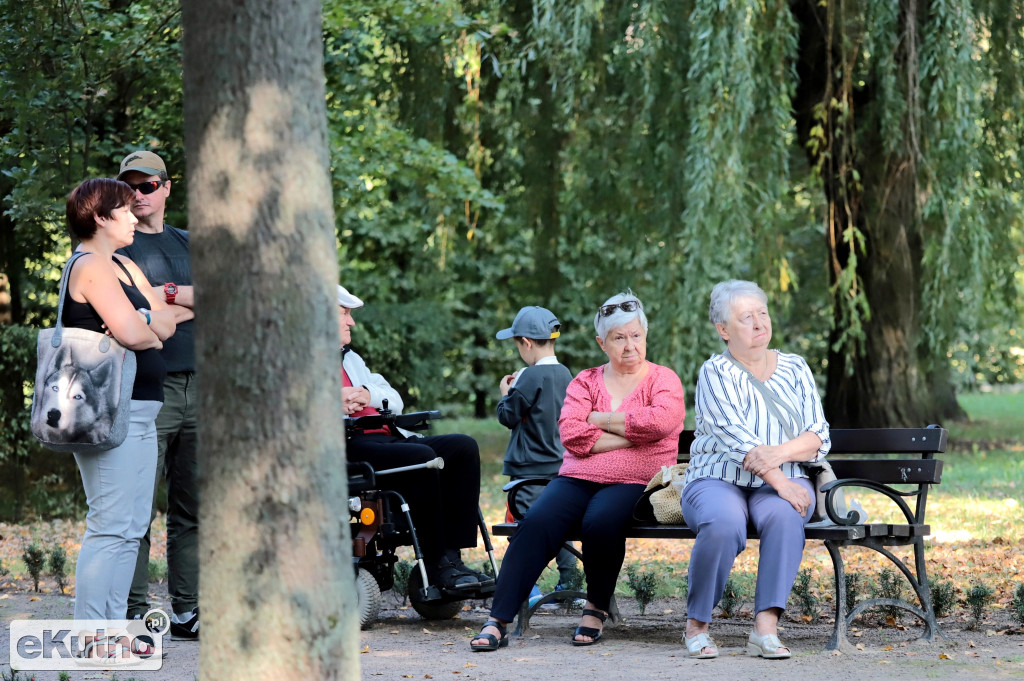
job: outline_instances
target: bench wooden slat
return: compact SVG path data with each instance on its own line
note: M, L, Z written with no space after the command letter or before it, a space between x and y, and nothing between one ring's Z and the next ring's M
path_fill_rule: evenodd
M948 433L944 428L877 428L833 429L829 431L832 444L831 452L846 454L860 453L869 454L902 453L933 454L945 452L947 443Z
M829 525L809 525L805 531L806 538L813 540L855 540L869 536L867 528L872 527L863 525L843 526ZM695 539L695 534L685 525L655 525L645 524L630 527L628 534L628 538L661 539ZM517 526L515 523L501 523L492 525L492 533L496 536L511 536ZM879 524L875 529L875 536L884 535L885 531L889 526ZM757 539L756 534L751 531L748 535L748 539ZM575 542L580 537L569 537Z
M868 537L895 537L903 539L930 535L930 525L926 524L895 524L874 523L863 526Z
M830 456L838 454L906 454L931 455L945 452L948 442L948 433L945 429L937 427L924 428L870 428L830 429L831 448ZM689 453L695 437L695 431L683 430L679 437L678 462L685 462L689 460Z
M904 459L896 460L864 459L838 459L833 461L830 457L829 461L838 479L866 479L885 484L937 484L941 482L943 461L934 459Z

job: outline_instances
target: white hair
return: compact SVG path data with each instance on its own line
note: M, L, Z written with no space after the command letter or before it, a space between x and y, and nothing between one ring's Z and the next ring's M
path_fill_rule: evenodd
M615 295L605 301L601 307L612 305L632 300L640 304L636 310L629 312L618 309L609 316L602 316L599 310L594 319L594 324L597 335L604 341L611 330L628 324L634 320L639 320L646 334L648 327L648 321L638 297L629 288L626 291Z
M759 299L763 304L767 305L768 301L766 293L754 282L734 279L721 282L714 286L711 295L709 310L709 317L712 325L723 324L728 321L731 305L735 299L745 297L751 297Z

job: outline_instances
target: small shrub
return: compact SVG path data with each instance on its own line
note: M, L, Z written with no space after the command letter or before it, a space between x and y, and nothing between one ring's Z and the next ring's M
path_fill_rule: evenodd
M167 561L162 559L150 559L148 566L148 578L150 582L162 582L167 579L168 571Z
M627 583L630 589L633 593L640 607L641 615L645 614L646 607L653 601L657 594L658 579L655 572L647 570L639 570L635 565L631 564L627 568Z
M54 577L61 594L65 594L65 589L67 585L67 555L65 549L59 545L55 545L49 552L48 560L49 566L49 573Z
M901 575L889 568L885 568L880 572L878 585L875 594L876 598L883 598L895 600L903 600L903 584ZM878 609L886 620L891 618L896 624L901 621L903 612L902 609L893 605L881 605Z
M71 679L70 674L66 671L61 671L58 677L58 681L71 681Z
M931 587L931 591L933 608L936 617L946 617L952 613L956 602L956 591L953 583L945 580L940 580L933 583Z
M393 576L393 585L392 590L402 597L402 606L407 603L410 576L414 566L412 562L401 560L395 564Z
M8 577L10 570L3 563L2 559L0 559L0 578Z
M727 581L719 605L723 617L731 617L742 601L741 596L741 588L731 576Z
M571 590L585 592L585 573L577 566L573 567L567 583L563 584L566 590Z
M981 583L977 583L970 588L966 596L966 602L971 614L971 620L966 627L969 629L975 629L980 622L984 614L984 610L992 600L994 595L994 590L986 584Z
M22 556L34 584L34 591L39 592L40 581L45 565L45 552L35 541L32 544L24 548Z
M1020 583L1016 587L1011 605L1011 615L1021 627L1024 627L1024 583Z
M864 585L860 574L854 574L846 573L845 580L846 592L845 597L847 613L852 611L856 606L862 595Z
M798 575L793 587L793 593L804 615L810 617L810 622L817 622L820 617L820 611L818 607L819 600L812 592L812 574L810 570L804 568Z

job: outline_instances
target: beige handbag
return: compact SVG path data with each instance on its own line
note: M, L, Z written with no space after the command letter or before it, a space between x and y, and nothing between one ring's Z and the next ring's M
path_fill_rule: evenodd
M681 509L681 492L685 471L688 465L684 463L671 466L662 466L662 470L653 477L646 487L644 495L651 507L655 520L661 524L686 524Z

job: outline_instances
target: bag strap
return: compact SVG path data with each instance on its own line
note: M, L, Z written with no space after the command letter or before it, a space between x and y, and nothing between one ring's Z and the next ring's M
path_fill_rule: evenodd
M779 422L788 440L793 440L796 436L780 411L780 407L786 410L796 423L800 423L800 416L789 404L782 400L769 389L763 382L758 379L726 349L723 355L743 371L747 376L751 384L764 398L768 409Z
M56 324L54 328L54 332L51 338L51 345L55 348L61 345L63 326L62 317L71 269L77 259L86 254L83 252L74 252L65 265L62 275L59 292L59 299Z

